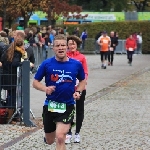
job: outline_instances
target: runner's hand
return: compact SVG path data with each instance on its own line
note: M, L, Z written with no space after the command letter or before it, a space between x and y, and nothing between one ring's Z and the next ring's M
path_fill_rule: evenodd
M51 95L52 92L54 92L56 87L54 86L48 86L48 88L47 86L45 90L46 94Z
M78 93L80 92L75 92L73 95L73 96L75 100L79 100L81 95L81 94Z

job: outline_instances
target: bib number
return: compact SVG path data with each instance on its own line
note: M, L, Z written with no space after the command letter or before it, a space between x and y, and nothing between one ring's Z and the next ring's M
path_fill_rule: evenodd
M48 106L48 111L53 112L64 113L66 110L66 104L64 103L60 103L53 101L49 101Z
M133 48L129 48L129 51L133 51Z
M110 47L110 51L113 51L115 49L112 47Z

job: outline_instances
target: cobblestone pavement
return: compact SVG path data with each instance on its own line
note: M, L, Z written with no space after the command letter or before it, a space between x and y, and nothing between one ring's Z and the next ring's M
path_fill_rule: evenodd
M150 108L150 72L149 70L139 75L133 75L125 80L114 84L114 88L99 98L95 99L91 99L91 102L86 103L85 112L85 117L82 130L81 129L81 134L82 140L80 144L73 144L67 145L67 150L150 150L150 112L149 114ZM12 146L4 149L7 150L55 150L55 144L50 146L43 143L43 129L39 129L39 130L26 137ZM4 130L1 134L0 137L4 136L6 138L0 138L4 140L0 143L1 144L7 140L11 139L12 137L8 137L4 135L10 130L6 130L5 131L5 126L3 126ZM21 133L14 132L16 138ZM100 90L97 94L101 92Z

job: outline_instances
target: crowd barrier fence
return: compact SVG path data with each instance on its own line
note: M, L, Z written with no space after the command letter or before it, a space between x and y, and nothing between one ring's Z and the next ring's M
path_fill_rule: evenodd
M16 116L20 119L20 123L24 122L24 125L29 126L36 126L30 119L30 112L33 118L35 117L30 108L30 62L28 61L24 61L20 67L17 67L17 70L15 69L11 66L9 66L9 73L5 72L1 66L0 71L0 87L1 91L0 104L0 110L6 110L7 108L7 114L8 112L7 118L1 118L5 116L1 116L0 114L0 119L1 121L5 119L7 120L6 123L11 123L11 122Z

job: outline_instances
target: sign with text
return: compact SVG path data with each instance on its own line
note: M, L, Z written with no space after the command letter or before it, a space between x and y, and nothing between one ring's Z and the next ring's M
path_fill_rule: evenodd
M114 14L89 14L86 18L86 19L91 20L101 20L108 21L112 21L116 20L116 18Z

